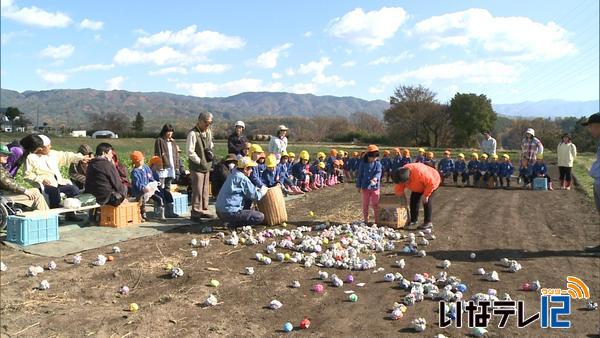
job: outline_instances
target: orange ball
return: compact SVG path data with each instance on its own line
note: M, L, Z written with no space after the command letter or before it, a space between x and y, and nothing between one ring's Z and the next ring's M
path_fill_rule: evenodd
M114 259L114 257L110 255L107 257L107 261L113 261Z

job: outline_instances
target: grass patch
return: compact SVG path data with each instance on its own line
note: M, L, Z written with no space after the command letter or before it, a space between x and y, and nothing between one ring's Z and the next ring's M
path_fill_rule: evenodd
M591 153L582 153L584 154L579 154L575 161L573 168L573 175L575 176L578 188L582 190L589 198L593 199L593 185L594 181L592 177L589 175L589 171L593 162L595 161L595 155Z

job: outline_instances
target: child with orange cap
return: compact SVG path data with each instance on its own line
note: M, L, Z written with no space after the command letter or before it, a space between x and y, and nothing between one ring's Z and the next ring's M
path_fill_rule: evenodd
M400 165L400 167L402 167L407 164L411 163L411 156L410 151L408 148L404 148L403 150L402 148L402 159Z
M381 159L382 171L382 182L385 178L386 183L390 183L391 181L392 159L391 161L390 155L390 151L388 150L384 150L383 153L383 158Z
M356 186L362 195L362 205L364 222L368 224L369 216L369 207L373 207L374 213L375 223L379 222L378 221L379 203L382 172L382 166L379 160L379 148L375 145L369 145L367 149L366 153L359 163L358 173L356 179Z
M343 163L343 168L345 180L347 182L349 182L351 178L350 171L350 155L348 151L344 151L344 153L342 157Z
M154 174L150 168L144 164L144 155L139 151L133 151L130 156L133 165L133 169L131 173L132 195L140 204L140 213L142 220L146 220L145 208L148 200L147 195L152 193L150 197L154 202L154 216L162 220L165 220L165 208L167 205L171 212L169 216L176 217L173 212L173 199L170 193L167 194L165 190L160 190L159 183L155 178ZM152 165L156 168L162 168L162 162L159 157L155 156L151 161Z
M330 155L327 157L326 162L326 167L328 174L327 185L332 186L336 184L336 177L334 174L334 163L337 159L338 152L335 148L330 150Z
M352 153L352 157L349 161L349 169L352 180L355 180L356 178L357 173L360 160L359 156L359 152L355 151Z

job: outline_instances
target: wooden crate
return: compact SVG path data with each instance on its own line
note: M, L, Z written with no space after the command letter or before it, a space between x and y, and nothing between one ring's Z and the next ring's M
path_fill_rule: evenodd
M264 221L266 225L271 226L287 222L288 218L284 197L281 188L278 186L271 188L269 188L267 193L262 198L258 203L258 209L266 216Z
M120 206L116 207L105 205L100 208L100 226L117 227L121 227L134 225L138 225L141 223L140 206L138 202L128 202L126 203L122 203Z

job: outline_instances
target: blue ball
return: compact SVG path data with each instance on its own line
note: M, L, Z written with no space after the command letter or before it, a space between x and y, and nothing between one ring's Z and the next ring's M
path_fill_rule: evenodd
M459 290L461 293L465 293L467 290L467 286L464 284L458 284L456 288L458 292Z
M283 327L283 329L285 332L289 332L293 331L294 327L293 327L292 323L288 322L286 322Z

